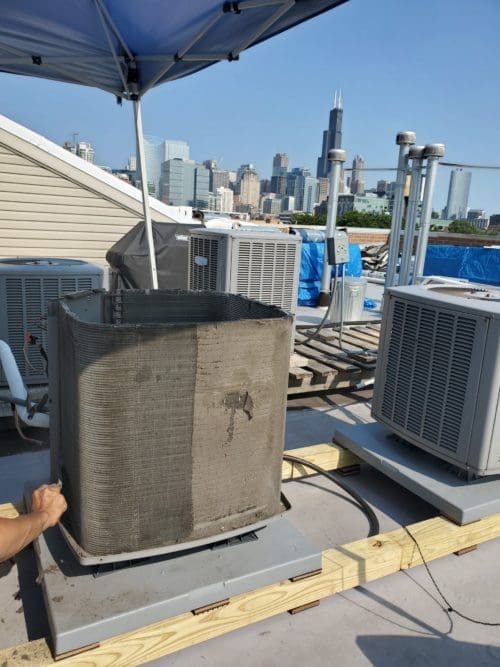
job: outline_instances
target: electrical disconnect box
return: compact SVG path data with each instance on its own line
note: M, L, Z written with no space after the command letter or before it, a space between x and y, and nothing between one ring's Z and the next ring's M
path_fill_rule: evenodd
M328 263L331 265L337 265L349 263L349 258L348 235L346 231L342 230L338 230L334 232L333 237L327 238Z

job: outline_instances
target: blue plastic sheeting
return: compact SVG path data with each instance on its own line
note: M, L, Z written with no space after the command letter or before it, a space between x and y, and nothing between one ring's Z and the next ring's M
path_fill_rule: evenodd
M303 242L302 244L298 299L298 305L309 306L316 306L320 292L323 264L324 250L325 244L322 242L312 242L314 243ZM355 244L349 244L349 251L350 261L345 267L345 276L358 277L362 275L362 266L360 245ZM342 266L338 273L342 276Z
M326 235L324 228L310 229L312 228L300 228L292 228L291 233L301 236L303 243L324 242Z
M489 248L457 246L428 245L424 270L424 275L437 275L467 279L474 282L496 285L500 285L500 248Z

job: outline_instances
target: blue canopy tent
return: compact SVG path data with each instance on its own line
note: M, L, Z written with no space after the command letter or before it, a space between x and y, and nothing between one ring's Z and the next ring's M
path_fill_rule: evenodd
M2 0L0 7L0 71L96 87L133 103L145 222L148 237L152 287L157 288L156 263L149 206L140 101L143 95L154 86L183 77L223 60L236 61L242 51L321 13L343 4L348 0L242 0L238 2L223 2L219 0L192 0L181 2L162 0L54 0L47 2L36 0Z

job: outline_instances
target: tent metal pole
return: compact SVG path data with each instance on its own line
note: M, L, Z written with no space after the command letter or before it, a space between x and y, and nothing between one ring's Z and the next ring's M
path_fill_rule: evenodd
M144 140L140 99L133 100L135 125L137 146L139 163L139 172L141 183L144 216L149 252L151 283L153 289L158 289L158 283L156 261L151 216L149 204L149 196L145 155Z

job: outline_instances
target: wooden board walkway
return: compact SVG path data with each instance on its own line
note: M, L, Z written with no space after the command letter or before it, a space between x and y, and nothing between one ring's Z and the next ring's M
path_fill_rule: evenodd
M396 572L422 564L422 556L428 561L470 548L488 540L500 537L500 513L464 526L458 526L445 518L437 517L378 535L326 550L322 554L322 571L308 578L296 581L286 580L231 598L226 605L197 615L186 613L104 641L99 646L54 662L47 639L35 640L23 645L0 651L0 666L7 667L29 664L38 667L49 665L71 665L75 667L130 667L150 661L286 611L309 605L321 599ZM359 461L353 454L334 444L320 444L313 446L289 451L289 453L316 463L327 469L343 468ZM283 479L294 479L313 473L311 469L283 462ZM0 509L0 516L14 517L18 514L14 505L2 505Z
M313 331L312 329L301 329L296 331L294 353L291 358L289 374L288 395L315 393L328 390L353 388L361 382L373 379L375 371L379 342L380 324L375 324L345 327L340 343L338 329L329 327L324 328L315 339L306 342L307 338Z

